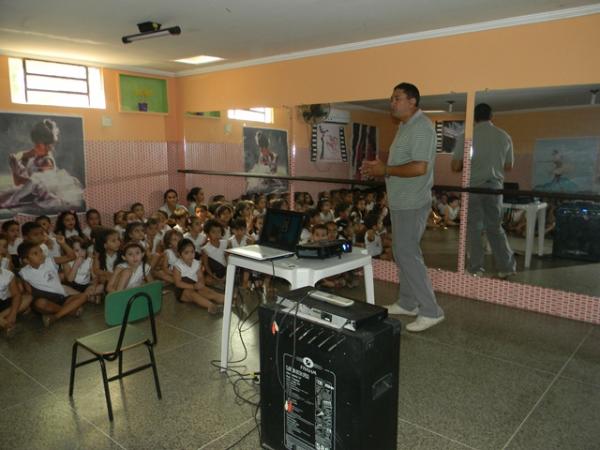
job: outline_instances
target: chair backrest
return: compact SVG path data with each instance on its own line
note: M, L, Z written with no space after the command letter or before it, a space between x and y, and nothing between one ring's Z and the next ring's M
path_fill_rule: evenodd
M150 297L152 305L153 313L156 314L160 311L162 304L162 281L155 281L138 287L110 293L105 298L105 320L108 326L122 325L129 301L133 297L137 294L144 293ZM144 319L149 316L148 302L142 298L132 303L126 322L132 322ZM140 295L139 297L145 297Z

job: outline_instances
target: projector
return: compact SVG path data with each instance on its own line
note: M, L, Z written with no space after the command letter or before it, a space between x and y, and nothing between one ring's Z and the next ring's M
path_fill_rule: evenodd
M352 251L352 242L345 240L339 239L337 240L329 240L316 242L312 243L298 244L296 248L296 254L298 258L305 258L324 259L336 256L340 256L344 253L348 253Z

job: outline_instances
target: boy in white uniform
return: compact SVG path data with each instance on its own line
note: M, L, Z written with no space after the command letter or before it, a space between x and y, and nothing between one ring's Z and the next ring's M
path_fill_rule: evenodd
M52 258L46 257L39 245L30 241L25 241L18 247L18 255L25 265L20 271L20 275L24 282L26 291L31 293L33 300L33 308L42 314L43 322L46 327L65 316L71 314L80 315L82 306L87 300L87 295L83 293L77 293L70 296L65 288L61 283L58 271L58 266Z

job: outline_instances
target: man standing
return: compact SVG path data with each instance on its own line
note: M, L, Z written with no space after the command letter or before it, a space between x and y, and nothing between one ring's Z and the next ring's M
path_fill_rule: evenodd
M362 171L365 176L385 176L392 227L393 254L399 269L400 288L397 302L388 307L389 313L417 316L416 320L406 326L406 330L416 332L425 330L444 320L443 310L438 306L422 255L420 244L431 208L431 190L433 183L433 170L436 152L436 134L431 122L419 108L420 95L417 87L409 83L401 83L394 88L391 100L391 115L402 122L390 147L387 165L380 160L363 162Z
M469 194L469 199L467 225L467 245L469 253L468 271L473 275L480 276L484 273L484 248L481 235L483 230L490 244L498 273L498 277L504 279L516 272L516 262L501 224L502 220L502 195L484 194ZM491 121L492 115L492 109L488 104L482 103L476 106L474 113L473 149L471 158L470 179L470 187L497 189L502 189L504 182L504 171L512 169L514 159L512 141L509 135L503 130L494 126ZM457 140L453 153L451 167L453 171L463 171L464 136Z

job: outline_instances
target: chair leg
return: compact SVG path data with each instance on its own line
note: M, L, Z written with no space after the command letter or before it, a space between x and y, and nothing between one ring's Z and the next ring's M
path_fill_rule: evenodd
M154 354L152 345L148 344L146 344L148 349L153 371L157 393L158 399L162 399L161 389L160 386L157 369Z
M123 352L120 352L118 356L118 372L120 379L122 376L122 370L123 356Z
M74 384L74 380L76 367L77 357L78 343L74 342L72 349L72 357L70 374L69 389L69 397L73 397Z
M112 406L107 375L105 364L103 359L100 357L98 358L101 368L102 374L106 400L107 404L109 420L113 422L113 415Z

